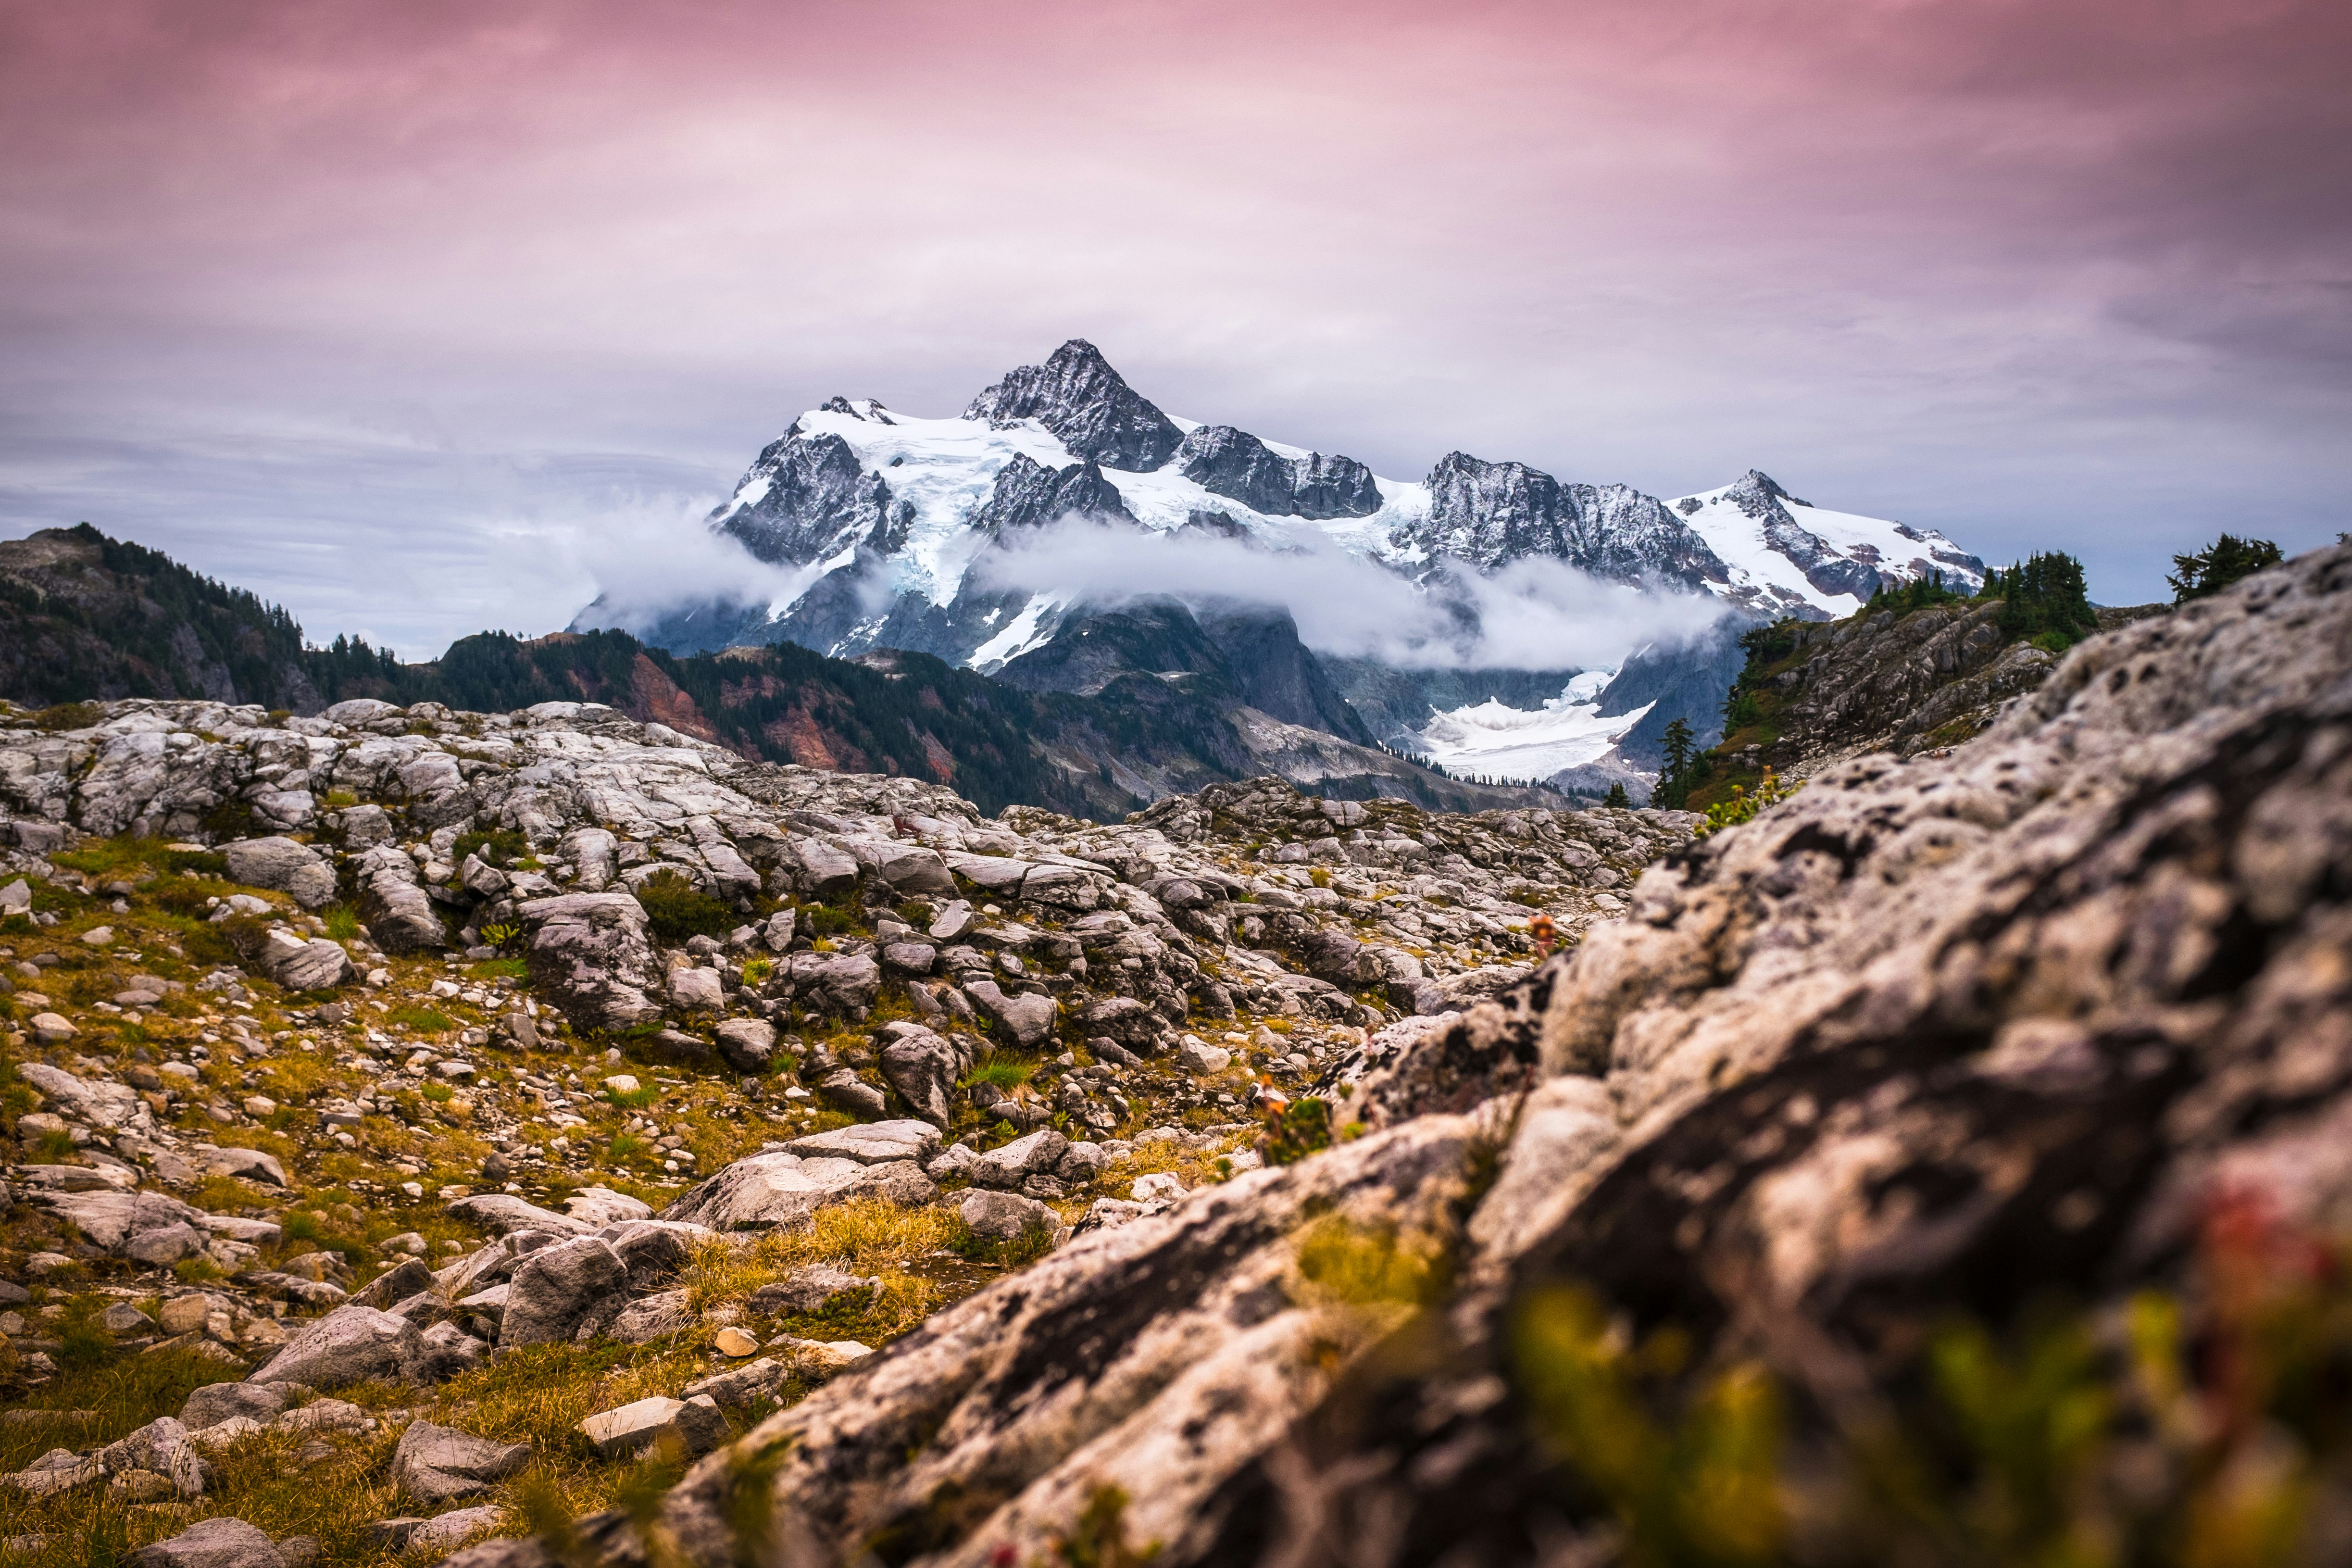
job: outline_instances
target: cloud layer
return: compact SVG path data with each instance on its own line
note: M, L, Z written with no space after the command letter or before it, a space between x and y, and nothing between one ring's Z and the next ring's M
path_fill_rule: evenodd
M1427 590L1374 563L1353 557L1311 529L1297 529L1284 550L1273 551L1238 540L1168 535L1074 520L1029 531L974 564L987 585L1067 595L1104 607L1148 595L1165 595L1198 606L1223 601L1285 607L1294 616L1302 641L1320 653L1374 657L1400 668L1577 668L1616 665L1629 650L1649 643L1680 641L1711 625L1724 613L1720 603L1671 592L1645 592L1601 582L1559 561L1528 559L1485 578L1468 570L1446 574Z
M1729 0L1240 5L1232 0L1045 0L986 14L933 0L841 5L600 0L93 0L0 13L0 525L96 522L285 598L316 634L371 626L416 653L481 624L555 626L569 530L634 509L707 506L795 413L838 391L943 414L1003 370L1086 334L1162 405L1417 476L1450 448L1678 494L1760 467L1819 502L1937 527L1992 557L2058 542L2084 554L2103 599L2158 595L2165 554L2228 528L2305 547L2342 528L2352 373L2352 10L2328 0ZM546 540L542 563L497 553L512 538Z

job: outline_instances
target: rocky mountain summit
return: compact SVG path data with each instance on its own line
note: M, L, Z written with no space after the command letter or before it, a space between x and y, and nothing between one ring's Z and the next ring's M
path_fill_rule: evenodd
M725 1563L753 1553L981 1564L1150 1550L1154 1563L1346 1563L2030 1561L2085 1531L2154 1562L2183 1540L2213 1540L2211 1562L2334 1562L2344 1550L2352 1471L2333 1395L2243 1369L2344 1362L2337 1239L2348 1183L2338 1133L2352 1091L2352 549L2332 549L2081 646L1991 732L1944 757L1869 754L1821 772L1794 798L1645 872L1626 913L1465 1016L1385 1030L1324 1076L1362 1137L1248 1173L1055 1253L951 1308L691 1470L654 1513L583 1521L568 1559ZM475 1547L467 1564L546 1563L539 1542ZM1984 1498L2053 1476L2065 1486L2021 1512ZM2267 1520L2261 1555L2236 1553L2229 1520ZM2063 1449L2035 1447L2063 1403L2073 1424Z

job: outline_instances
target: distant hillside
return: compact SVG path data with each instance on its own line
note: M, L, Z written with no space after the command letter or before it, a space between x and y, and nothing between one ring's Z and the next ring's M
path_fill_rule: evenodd
M530 640L493 632L459 638L437 660L412 665L348 637L311 648L287 611L84 524L0 544L0 695L33 706L125 697L201 698L310 713L349 698L442 702L454 709L501 712L551 700L597 701L761 760L840 771L905 774L949 785L991 812L1019 803L1108 821L1171 794L1276 773L1330 798L1404 798L1445 811L1565 804L1556 795L1460 783L1383 750L1293 722L1345 705L1251 643L1258 630L1242 619L1218 628L1234 653L1204 644L1193 673L1177 680L1105 657L1078 690L1024 689L925 655L882 650L844 660L785 643L679 658L617 631L563 633Z
M192 571L157 552L109 539L86 522L69 530L44 530L26 539L0 542L0 690L17 701L40 706L83 700L199 698L303 710L320 705L320 694L308 677L300 627L284 610Z
M2010 700L2042 685L2074 641L2166 610L2167 605L2095 608L2082 595L2079 564L2051 554L1990 576L1985 589L1971 597L1921 584L1881 595L1855 615L1831 623L1785 620L1748 631L1740 639L1746 663L1726 699L1721 742L1695 755L1678 780L1670 765L1659 789L1660 801L1701 809L1728 795L1733 786L1753 787L1767 766L1784 777L1811 773L1831 761L1874 750L1906 755L1967 742L1990 725Z

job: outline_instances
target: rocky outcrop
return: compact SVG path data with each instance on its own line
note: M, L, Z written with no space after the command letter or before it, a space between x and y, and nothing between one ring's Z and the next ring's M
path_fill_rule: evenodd
M761 1454L775 1502L820 1555L889 1543L892 1561L976 1565L1039 1554L1110 1486L1126 1495L1125 1531L1171 1564L1327 1561L1301 1542L1350 1542L1346 1562L1614 1562L1617 1516L1563 1467L1534 1423L1544 1392L1515 1337L1577 1285L1622 1314L1626 1337L1674 1324L1699 1368L1761 1362L1796 1389L1799 1432L1903 1382L1932 1328L1957 1309L2000 1325L2053 1287L2108 1304L2179 1270L2190 1232L2214 1195L2254 1190L2283 1225L2326 1224L2352 1196L2339 1129L2352 1110L2352 546L2313 554L2181 611L2085 643L1989 734L1948 757L1864 756L1822 772L1795 798L1646 872L1628 912L1517 987L1391 1042L1345 1101L1366 1131L1293 1165L1263 1169L1078 1238L1028 1270L949 1310L691 1471L662 1507L667 1548L691 1563L734 1562L744 1456ZM592 1553L635 1563L646 1551L619 1515L584 1526Z
M1761 671L1753 658L1741 680L1768 693L1777 738L1736 759L1749 767L1769 763L1783 773L1810 773L1829 762L1882 749L1906 755L1969 740L1990 727L2014 699L2041 686L2063 658L2001 628L2000 600L1938 605L1909 611L1884 607L1830 623L1785 623L1770 630ZM2111 631L2166 609L2151 605L2099 611L2101 628Z

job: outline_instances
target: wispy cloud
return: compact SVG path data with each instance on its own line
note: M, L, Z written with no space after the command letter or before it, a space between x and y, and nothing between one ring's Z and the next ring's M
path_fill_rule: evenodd
M1150 595L1167 595L1197 605L1229 601L1278 606L1290 612L1307 646L1323 653L1374 657L1399 667L1554 669L1612 665L1640 644L1685 639L1711 625L1725 612L1718 601L1603 582L1559 561L1525 559L1489 577L1462 568L1435 577L1424 587L1380 564L1354 556L1312 529L1297 529L1276 548L1220 537L1174 536L1072 519L1021 534L974 566L989 585L1066 594L1106 606Z

